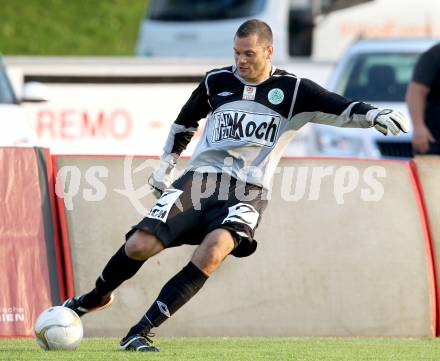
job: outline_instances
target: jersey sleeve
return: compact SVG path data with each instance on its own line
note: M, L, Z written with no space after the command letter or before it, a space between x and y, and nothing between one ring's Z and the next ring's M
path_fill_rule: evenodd
M305 79L298 79L299 83L297 97L292 118L299 117L307 117L309 122L336 126L341 127L367 128L372 126L371 122L366 119L366 113L375 107L369 104L363 102L353 101L338 94L329 91L312 81L304 78Z
M163 151L164 149L165 154L171 154L180 155L186 148L188 144L191 140L198 127L200 120L206 117L211 109L210 109L207 91L205 84L205 77L198 86L192 93L190 97L182 108L174 123L172 124Z
M430 88L436 77L440 72L440 45L438 45L433 47L426 52L421 55L416 64L414 68L412 79L414 81L422 84Z

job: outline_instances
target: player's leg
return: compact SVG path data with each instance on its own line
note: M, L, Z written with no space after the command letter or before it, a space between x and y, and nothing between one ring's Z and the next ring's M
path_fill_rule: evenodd
M63 305L72 309L80 315L106 307L113 301L112 291L118 287L121 283L130 278L138 271L146 259L158 253L166 247L170 246L180 234L185 232L197 222L197 215L192 212L183 212L190 208L192 204L190 196L192 183L192 173L188 172L173 183L174 188L166 189L160 198L153 206L150 211L126 236L127 242L114 254L105 267L101 275L96 281L95 288L86 294L66 300ZM168 222L168 218L175 220L173 224ZM177 201L179 206L175 205Z
M209 276L217 269L226 257L233 250L235 243L231 234L227 229L218 228L209 233L201 244L195 251L191 259L191 262L204 273Z
M160 252L164 247L157 237L143 230L135 230L128 238L126 242L110 259L104 268L101 274L96 281L95 288L86 294L68 299L63 304L63 306L70 308L76 312L80 317L89 312L99 310L107 307L113 302L113 295L112 291L118 287L126 280L133 277L147 259Z
M121 340L120 347L124 349L139 351L157 351L159 350L150 344L146 345L145 340L150 341L147 336L151 329L160 325L169 318L195 295L202 287L211 274L217 269L229 253L233 250L235 245L234 240L230 232L224 229L216 229L205 236L202 242L195 251L189 263L178 273L165 284L160 292L158 297L138 323L132 327L125 338Z

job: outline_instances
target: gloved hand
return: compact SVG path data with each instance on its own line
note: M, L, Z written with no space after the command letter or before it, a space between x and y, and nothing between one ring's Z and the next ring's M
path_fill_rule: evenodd
M177 160L178 156L174 154L169 154L161 156L159 167L152 173L148 179L149 184L153 190L153 193L156 198L160 198L164 190L170 186L173 180L173 175Z
M407 117L401 112L390 109L373 109L367 112L366 117L377 130L385 135L390 131L392 135L398 135L401 131L407 133L409 126L409 121Z

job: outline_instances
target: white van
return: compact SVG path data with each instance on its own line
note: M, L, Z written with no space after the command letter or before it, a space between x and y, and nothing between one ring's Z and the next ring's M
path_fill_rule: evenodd
M23 109L20 105L21 102L40 102L48 100L46 91L43 85L38 83L28 83L23 88L21 99L17 98L7 74L2 60L0 56L0 146L32 146L37 145L36 135L32 129Z
M145 17L141 23L136 49L136 55L141 56L174 57L189 57L230 58L233 54L232 50L234 34L241 23L252 18L257 18L266 22L272 27L274 35L275 61L280 62L286 61L289 56L310 56L313 20L311 7L303 1L293 0L159 0L151 0Z
M275 60L278 64L287 61L289 57L310 56L316 61L337 61L347 46L358 38L416 37L440 37L440 22L436 21L435 14L440 14L440 1L427 0L283 0L150 0L147 12L141 23L136 49L136 55L141 56L176 57L193 57L230 58L232 54L232 39L237 28L244 21L251 18L258 18L267 22L274 30Z

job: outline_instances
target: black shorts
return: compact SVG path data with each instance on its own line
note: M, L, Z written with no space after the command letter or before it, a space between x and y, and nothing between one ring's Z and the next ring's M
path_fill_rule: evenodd
M138 229L144 230L157 236L166 248L178 246L185 244L198 245L210 231L221 228L229 230L234 238L235 247L231 254L238 257L248 256L256 251L257 243L254 239L254 233L261 219L261 215L267 204L264 195L264 190L258 186L241 182L225 173L201 173L189 171L174 182L171 187L166 190L149 211L148 215L137 224L126 234L126 239Z

